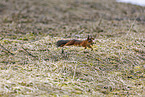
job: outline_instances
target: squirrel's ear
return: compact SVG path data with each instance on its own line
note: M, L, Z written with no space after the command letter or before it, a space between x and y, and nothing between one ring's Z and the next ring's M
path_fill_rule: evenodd
M87 39L88 41L89 39L89 34Z

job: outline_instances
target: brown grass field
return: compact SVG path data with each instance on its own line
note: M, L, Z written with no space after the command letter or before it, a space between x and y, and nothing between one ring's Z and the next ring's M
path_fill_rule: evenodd
M0 66L0 97L71 97L112 97L143 97L145 94L145 7L122 3L118 3L114 0L0 0ZM88 35L91 35L95 38L93 46L93 51L79 47L72 46L70 47L64 47L64 54L61 53L62 48L57 48L55 44L59 39L78 39L82 40L87 38Z

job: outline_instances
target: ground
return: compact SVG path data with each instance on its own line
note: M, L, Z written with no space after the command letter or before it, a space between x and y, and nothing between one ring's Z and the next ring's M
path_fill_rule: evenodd
M2 97L37 96L41 97L50 96L60 96L69 97L67 96L102 97L106 96L109 97L115 96L120 97L128 96L135 97L142 97L145 93L145 21L145 7L130 4L118 3L114 0L1 0L0 5L0 44L1 42L0 51L0 96ZM86 49L82 47L64 47L64 54L61 53L62 48L57 48L55 44L59 39L78 39L82 40L86 39L88 35L92 35L95 38L92 52L90 48Z

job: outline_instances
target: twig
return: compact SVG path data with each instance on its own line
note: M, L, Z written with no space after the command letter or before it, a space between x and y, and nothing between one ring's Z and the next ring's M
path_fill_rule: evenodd
M64 51L62 47L62 52L61 52L63 55Z
M98 27L99 26L100 26L102 22L102 19L99 19Z
M75 79L77 67L77 63L74 68L73 81Z
M24 48L22 47L23 50L27 53L29 53L27 54L31 56L35 58L38 57L33 55Z
M133 28L134 25L138 16L134 19L134 20L132 24L131 24L128 32L130 32Z
M14 54L10 52L10 51L0 44L1 47L6 51L12 55L14 55Z
M73 34L66 37L66 38L76 36L74 35L82 33L85 29L80 30L79 32L73 33Z

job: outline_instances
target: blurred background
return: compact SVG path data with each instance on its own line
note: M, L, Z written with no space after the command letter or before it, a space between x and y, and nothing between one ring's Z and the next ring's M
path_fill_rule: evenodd
M137 2L134 0L129 1L113 0L0 0L0 72L0 97L13 97L27 96L31 97L36 96L43 97L47 96L56 97L62 96L63 97L75 96L96 97L105 97L103 96L111 97L115 96L120 97L143 97L145 94L145 26L145 8L143 4L143 0L138 0ZM82 40L86 39L88 35L92 35L95 39L92 46L94 50L86 49L85 51L83 47L63 47L65 53L61 54L62 48L57 48L55 44L59 39L78 39Z

